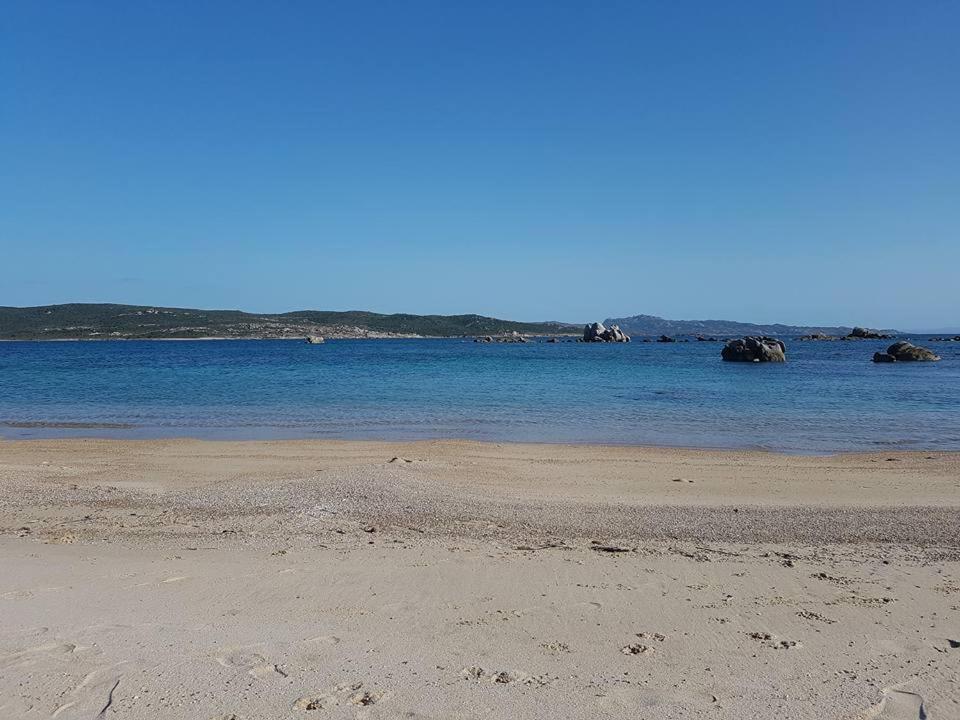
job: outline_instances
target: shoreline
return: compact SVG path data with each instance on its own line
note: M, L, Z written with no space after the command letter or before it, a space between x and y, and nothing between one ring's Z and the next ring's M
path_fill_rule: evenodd
M456 513L457 503L475 506L476 514L529 516L530 527L537 528L536 510L566 505L572 517L607 507L626 517L660 508L713 508L739 505L762 514L774 508L807 516L816 510L877 510L894 516L905 508L956 509L956 520L944 519L936 531L926 527L870 530L870 538L889 530L896 538L954 538L960 546L960 452L886 451L801 455L769 451L597 444L490 442L450 439L406 441L320 439L268 440L37 438L0 441L0 476L34 492L62 492L67 479L81 491L88 481L98 488L103 480L119 473L127 485L174 497L185 488L238 495L265 491L285 493L298 483L322 495L352 481L375 488L380 495L417 491L433 502L425 513L440 522ZM745 536L750 524L742 518L730 518L730 537ZM782 529L785 537L807 536L799 525ZM626 524L639 539L645 536L633 518ZM680 516L674 520L688 534L696 531ZM835 527L822 539L853 534ZM554 517L554 521L573 532L574 521ZM716 531L726 524L715 518L708 523ZM389 510L401 523L403 515L386 506L375 511Z
M0 420L0 448L5 443L59 441L109 441L137 443L169 442L236 443L244 444L267 443L377 443L393 445L425 443L473 443L492 446L541 446L545 448L570 447L651 450L729 453L753 453L798 458L828 458L838 456L877 455L960 455L960 450L925 447L906 448L904 443L878 444L871 449L791 450L753 446L739 446L635 443L610 441L604 442L556 440L535 440L479 439L467 437L439 436L406 437L350 436L314 433L290 434L281 432L271 436L261 431L268 430L287 431L287 427L258 426L260 434L249 436L239 432L242 428L203 428L208 434L181 432L182 428L171 428L171 434L155 433L163 427L120 422L49 421L22 421ZM51 433L32 436L5 435L4 430L33 430ZM101 430L103 434L81 434L85 430ZM146 431L143 435L129 436L139 431ZM114 432L127 434L109 434Z

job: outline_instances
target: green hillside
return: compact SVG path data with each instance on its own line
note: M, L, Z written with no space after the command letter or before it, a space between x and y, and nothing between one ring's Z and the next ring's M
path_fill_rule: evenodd
M110 304L64 304L22 308L0 306L0 339L138 339L217 337L242 338L283 338L317 334L333 337L424 336L447 337L502 334L516 331L525 334L553 334L578 331L578 327L555 323L522 323L474 315L443 316L439 315L381 314L363 311L298 311L280 314L260 314L229 310L208 310Z

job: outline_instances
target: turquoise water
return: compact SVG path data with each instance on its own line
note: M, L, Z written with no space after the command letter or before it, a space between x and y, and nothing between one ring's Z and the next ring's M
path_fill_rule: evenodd
M869 358L890 342L789 342L786 365L722 363L719 343L631 343L626 345L569 343L477 344L469 340L340 340L313 347L298 341L245 341L0 343L0 437L72 436L246 438L359 438L382 439L463 438L504 441L589 442L773 449L809 453L882 448L960 450L960 343L929 343L944 359L938 363L874 365Z

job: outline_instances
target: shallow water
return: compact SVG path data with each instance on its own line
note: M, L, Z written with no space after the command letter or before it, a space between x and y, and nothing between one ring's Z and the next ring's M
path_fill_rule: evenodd
M504 441L588 442L771 449L810 453L886 448L960 450L960 343L933 343L917 338L944 358L938 363L874 365L870 356L890 341L788 342L788 364L722 363L719 343L632 343L624 345L566 343L478 344L468 340L336 340L314 347L299 341L233 341L0 343L0 437L55 437L64 436L248 438L357 438L380 439L462 438Z

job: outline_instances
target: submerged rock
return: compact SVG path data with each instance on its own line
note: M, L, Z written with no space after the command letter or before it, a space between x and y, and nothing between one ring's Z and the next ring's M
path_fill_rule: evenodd
M941 358L927 348L920 347L906 341L899 341L888 347L885 353L875 352L872 361L878 363L925 361L939 361Z
M785 344L777 338L748 336L742 339L736 339L729 341L721 351L723 361L748 362L785 362Z
M596 322L585 326L582 340L585 342L630 342L630 337L624 333L616 324L607 329L601 322Z

